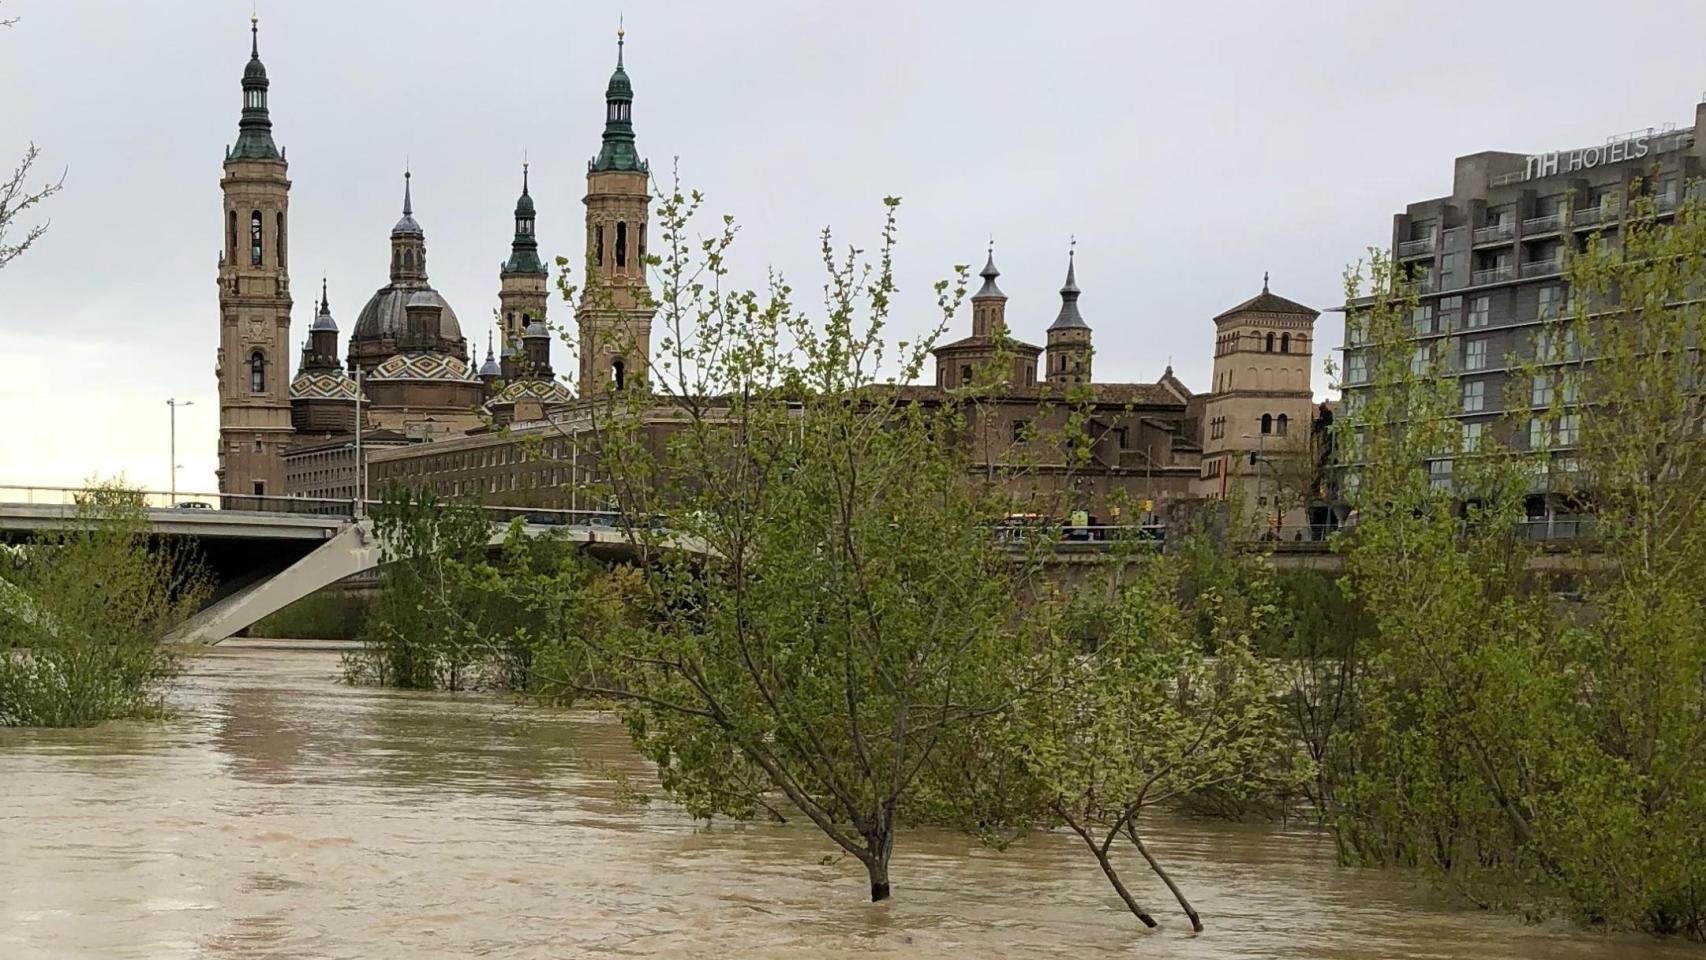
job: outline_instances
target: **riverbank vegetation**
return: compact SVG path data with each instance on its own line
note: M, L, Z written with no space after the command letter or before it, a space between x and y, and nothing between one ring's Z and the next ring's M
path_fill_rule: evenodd
M1350 320L1370 350L1370 386L1339 412L1335 442L1348 466L1337 478L1358 520L1339 540L1345 576L1273 571L1262 556L1227 549L1225 516L1171 532L1166 551L1116 542L1097 578L1064 592L1041 575L1050 530L1033 537L989 534L1010 509L996 472L1026 465L970 464L961 442L979 385L926 405L897 387L919 375L934 337L891 348L882 336L892 295L893 206L873 262L825 246L826 316L808 319L779 279L766 294L721 292L733 225L698 247L681 241L697 199L675 196L662 205L660 348L633 388L595 403L600 495L616 499L641 559L631 566L603 567L564 541L512 536L494 557L491 528L470 511L397 491L379 520L395 557L351 677L450 690L478 683L616 711L669 794L694 816L806 820L865 870L873 900L903 889L889 868L906 824L953 825L1001 846L1034 829L1076 837L1125 907L1148 925L1159 921L1130 877L1149 871L1199 930L1205 918L1147 841L1144 813L1160 803L1197 816L1312 816L1333 833L1343 861L1418 869L1486 908L1702 939L1706 908L1706 544L1699 361L1700 303L1706 227L1691 204L1671 230L1632 223L1618 248L1597 242L1570 262L1571 306L1543 320L1498 428L1460 429L1458 383L1443 354L1414 353L1411 295L1390 262L1373 258L1373 292ZM1537 496L1599 520L1576 554L1542 550L1524 534ZM681 428L663 436L644 430L646 412L666 405ZM963 271L937 289L944 321L963 295ZM1072 416L1054 450L1077 450Z
M20 547L0 553L0 725L65 727L92 725L113 719L158 715L164 687L176 674L175 658L161 642L169 630L198 608L209 586L193 554L149 540L147 516L139 497L117 484L97 485L81 495L63 530L41 534Z
M1637 201L1615 244L1599 236L1566 267L1570 304L1542 317L1532 344L1511 361L1518 374L1505 421L1476 440L1458 429L1456 386L1443 357L1417 358L1405 333L1412 305L1388 262L1375 259L1375 297L1359 319L1375 351L1375 387L1343 423L1357 458L1359 524L1347 552L1350 585L1375 623L1374 637L1356 675L1359 702L1329 763L1339 782L1333 819L1349 858L1425 868L1477 903L1534 916L1560 914L1606 926L1706 938L1706 722L1706 442L1699 389L1706 216L1690 201L1671 226L1658 224L1649 201ZM1528 510L1541 497L1591 519L1593 534L1572 557L1545 556L1522 535ZM1530 572L1530 558L1566 560L1562 579ZM1443 484L1436 466L1444 457L1455 463Z

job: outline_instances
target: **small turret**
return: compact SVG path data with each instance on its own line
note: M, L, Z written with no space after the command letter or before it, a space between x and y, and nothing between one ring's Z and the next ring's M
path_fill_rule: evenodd
M1065 282L1060 291L1062 304L1056 318L1047 331L1046 378L1051 384L1076 384L1092 382L1092 331L1079 312L1078 301L1081 292L1075 281L1075 239L1069 252L1069 264Z
M330 310L325 277L323 278L321 299L317 306L316 315L309 329L309 342L305 350L301 366L302 371L335 371L340 368L337 343L339 330Z
M258 54L258 19L251 16L252 49L250 59L245 67L242 82L244 100L237 142L227 151L227 159L279 159L281 155L272 138L268 101L269 83L266 70Z
M986 265L979 274L983 279L982 287L972 296L973 336L996 338L1006 333L1005 312L1007 297L995 283L1000 274L993 262L993 241L991 241Z
M414 283L425 284L427 278L424 230L412 215L411 170L405 169L405 192L401 217L391 230L392 259L390 276L392 283Z

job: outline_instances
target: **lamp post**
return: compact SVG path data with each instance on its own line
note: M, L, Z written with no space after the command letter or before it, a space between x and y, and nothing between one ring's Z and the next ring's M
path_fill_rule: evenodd
M166 402L169 408L170 434L170 444L169 448L170 458L169 472L170 476L170 502L168 506L176 507L176 490L175 475L177 467L175 452L175 415L178 407L193 405L193 401L178 401L174 398L169 398Z

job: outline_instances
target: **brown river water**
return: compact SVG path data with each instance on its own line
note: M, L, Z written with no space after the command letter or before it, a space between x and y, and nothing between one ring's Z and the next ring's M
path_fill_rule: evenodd
M164 723L122 723L84 731L0 731L0 960L106 958L797 957L1056 957L1565 958L1706 957L1694 945L1588 933L1560 924L1534 926L1475 911L1401 873L1337 868L1327 839L1308 829L1177 821L1151 823L1152 843L1203 913L1208 929L1195 937L1152 876L1133 863L1128 878L1163 924L1146 932L1124 911L1077 840L1044 834L998 854L952 832L908 831L897 840L892 902L866 903L864 873L806 825L698 825L664 802L623 803L611 771L647 777L619 727L598 715L521 707L499 697L432 695L349 688L336 682L337 657L323 652L217 651L195 661L173 697L180 716Z

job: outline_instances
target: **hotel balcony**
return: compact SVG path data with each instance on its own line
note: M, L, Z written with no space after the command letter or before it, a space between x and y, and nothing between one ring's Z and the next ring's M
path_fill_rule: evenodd
M1478 246L1510 242L1515 237L1514 225L1512 221L1507 220L1500 223L1481 227L1474 230L1472 234L1472 244Z
M1551 214L1543 216L1526 219L1522 221L1522 232L1526 238L1539 235L1554 234L1561 230L1563 218L1561 214Z
M1397 251L1399 259L1410 259L1430 255L1436 250L1436 241L1435 236L1431 235L1427 237L1403 241L1398 244Z
M1472 285L1478 286L1486 284L1504 282L1515 278L1515 270L1513 266L1507 264L1486 269L1472 271L1471 277Z
M1531 261L1521 264L1520 275L1524 278L1528 278L1555 275L1561 271L1563 264L1562 256L1548 259Z

